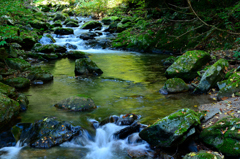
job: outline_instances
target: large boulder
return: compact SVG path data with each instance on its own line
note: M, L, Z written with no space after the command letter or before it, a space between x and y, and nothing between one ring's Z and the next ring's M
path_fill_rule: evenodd
M16 92L15 88L12 87L7 85L0 82L0 94L4 94L8 96L14 96L15 94L15 90Z
M200 123L200 115L195 112L192 110L185 108L177 111L164 118L160 119L153 124L146 128L142 130L139 134L140 137L144 140L148 142L151 146L162 147L169 147L178 145L185 141L186 139L187 138L195 133L195 127L199 125Z
M27 74L27 78L32 81L35 80L39 80L44 81L44 82L53 80L53 76L50 72L42 70L40 67L30 67L32 68L28 68L25 73Z
M20 88L18 89L29 87L30 86L30 82L29 79L21 77L17 77L15 78L10 78L4 81L4 83L5 83L13 87Z
M74 32L74 30L70 28L63 28L59 27L54 29L54 34L65 35L73 34Z
M53 21L62 20L60 21L65 21L66 19L66 18L63 14L59 13L56 13L55 18L54 16Z
M103 73L103 71L89 58L84 58L80 59L77 59L75 62L75 74L78 75L91 75L89 74L95 75L99 75Z
M116 16L111 16L109 17L104 17L101 21L103 24L108 25L112 23L113 22L118 21L118 22L122 20L118 17Z
M228 156L240 156L240 120L239 118L227 117L220 120L213 125L205 129L201 132L200 137L204 143L214 147L215 148L222 153L227 155Z
M67 53L68 57L68 58L73 59L86 58L89 56L85 55L87 54L81 51L70 51Z
M100 27L102 27L102 24L100 22L96 21L90 21L86 22L86 23L82 25L81 29L94 29Z
M6 62L10 68L22 71L27 68L31 67L31 64L24 60L19 58L8 58L7 57Z
M70 97L64 100L63 100L56 104L54 106L60 109L63 109L71 111L85 111L95 109L96 107L92 99L88 97L78 96L72 96L74 97Z
M223 59L220 59L209 68L203 75L200 81L200 82L194 91L196 93L205 93L211 88L217 84L220 80L224 79L225 75L225 73L224 72L229 65L227 60Z
M0 129L4 127L13 117L18 115L20 110L20 106L19 103L11 99L5 95L0 93Z
M199 50L195 50L193 51L189 51L185 53L185 54L181 56L166 70L165 74L167 77L168 78L173 78L175 77L180 78L186 81L188 81L192 80L198 75L197 72L203 66L210 60L210 56L209 53Z
M54 44L47 44L45 45L39 45L35 47L34 46L34 50L37 52L46 53L65 53L67 51L66 47Z
M189 87L187 85L182 79L178 78L171 78L173 79L168 79L165 83L165 84L164 88L166 89L168 93L176 93L188 91Z

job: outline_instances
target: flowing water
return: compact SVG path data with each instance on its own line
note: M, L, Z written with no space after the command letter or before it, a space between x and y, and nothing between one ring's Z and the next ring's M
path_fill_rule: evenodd
M146 53L142 54L134 52L116 51L104 49L93 49L86 46L83 40L76 37L82 33L90 31L74 28L74 35L61 36L53 35L56 40L56 44L61 45L68 43L77 45L77 49L88 53L90 59L97 63L104 73L98 77L81 78L81 77L76 78L74 72L74 61L66 58L54 61L41 65L42 68L51 72L54 76L54 81L43 85L34 85L24 93L28 96L30 103L28 110L21 114L21 122L26 123L33 122L47 116L53 116L59 119L71 122L74 125L79 125L87 130L82 137L76 138L72 141L50 149L35 149L27 147L13 147L0 149L0 150L10 152L0 157L5 158L15 158L19 159L34 158L48 158L52 159L59 158L63 159L70 158L102 159L129 158L126 151L137 150L142 151L149 150L147 143L135 144L128 144L127 139L123 140L114 140L111 135L117 131L124 128L123 126L118 126L114 124L107 124L97 129L96 131L92 128L90 120L94 119L99 121L111 115L117 115L133 113L141 116L140 122L144 124L150 124L159 119L181 108L189 108L196 109L194 105L198 105L211 102L211 99L204 95L198 96L193 96L188 93L175 94L166 96L159 93L159 89L163 86L166 79L164 75L164 69L161 60L167 57L166 55L150 54ZM52 105L70 96L79 95L91 96L98 108L90 112L68 112L57 109ZM78 18L81 26L85 21L91 20L90 18ZM104 33L100 38L107 38L108 36ZM43 39L40 43L47 44Z

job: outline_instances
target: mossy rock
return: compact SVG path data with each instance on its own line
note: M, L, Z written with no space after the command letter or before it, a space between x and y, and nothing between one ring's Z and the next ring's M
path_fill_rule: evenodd
M94 29L100 27L102 27L102 24L100 22L96 21L89 21L85 23L84 23L81 28L82 29Z
M10 68L22 71L27 68L31 67L31 64L24 60L19 58L8 58L7 57L6 62Z
M89 56L85 55L87 54L81 51L70 51L67 53L68 57L68 58L73 59L86 58Z
M49 12L50 10L50 8L48 6L44 5L40 5L39 8L42 12Z
M55 21L52 25L54 27L62 27L62 24L60 20Z
M178 58L178 57L171 56L163 60L163 65L165 66L169 66L173 64Z
M239 92L240 92L240 86L239 88L240 83L240 79L236 80L230 84L229 84L224 87L220 89L217 95L217 99L220 100L224 97L232 97L233 94Z
M124 18L119 22L123 24L124 24L128 22L132 22L132 19L134 18L130 17L126 17Z
M32 68L28 68L28 69L24 71L27 73L27 78L32 81L34 80L49 81L53 80L53 76L50 72L42 70L40 67L30 67Z
M54 34L65 35L74 34L74 30L70 28L65 28L57 27L59 28L54 28Z
M177 93L184 92L188 91L189 87L187 85L182 79L178 78L171 78L173 79L168 79L165 83L164 89L165 88L168 92L169 93Z
M13 87L21 89L22 88L26 88L30 86L30 82L29 79L21 77L17 77L15 78L11 78L4 81L4 83L5 83Z
M56 107L60 109L62 109L72 111L85 111L95 109L96 107L92 99L87 97L73 96L74 97L70 97L54 105Z
M67 18L63 24L65 25L70 22L78 23L78 21L74 19L68 18Z
M91 59L87 58L80 58L82 59L77 59L75 62L75 75L101 75L103 72Z
M60 21L65 21L66 19L66 18L63 14L59 13L56 13L55 18L54 16L53 21L62 20Z
M116 16L111 16L109 17L104 17L101 21L103 24L108 25L113 22L118 21L118 22L122 20L118 17Z
M75 15L73 14L73 10L70 8L64 8L66 9L62 10L62 13L66 13L70 16L71 16Z
M4 127L4 126L8 124L8 123L13 117L18 115L20 110L20 106L19 103L11 99L5 95L0 93L0 129Z
M41 29L45 31L46 29L47 31L50 25L49 23L44 22L37 20L32 20L34 21L30 21L30 25L34 28L39 29Z
M118 23L117 26L117 32L121 32L127 29L128 27L129 29L132 25L132 23L130 22L128 22L124 24L122 23Z
M50 60L54 60L58 59L58 55L55 54L55 53L52 53L48 54L42 54L41 56L45 59Z
M16 93L14 92L16 91L15 88L14 88L10 86L0 82L0 93L3 94L4 94L8 96L12 96L10 97L15 96Z
M79 24L74 22L68 22L66 25L66 27L79 27Z
M158 147L170 147L178 145L182 143L190 136L194 134L195 134L195 127L199 125L200 123L200 114L197 113L190 109L186 108L177 111L164 118L160 119L153 124L146 128L142 130L139 134L140 137L144 140L148 142L151 146Z
M66 47L54 44L49 44L45 45L42 45L34 48L34 49L36 52L47 53L65 53L67 51Z
M203 130L200 135L200 139L206 144L212 146L222 153L228 156L240 156L240 133L239 135L240 127L240 120L239 118L227 117L220 120L213 125Z
M197 87L194 91L196 93L206 93L210 88L214 87L217 83L218 82L225 78L225 72L224 74L225 69L229 66L228 61L224 59L221 59L216 62L208 69L207 70L203 75Z
M29 103L29 101L26 95L25 95L21 93L19 95L18 93L17 99L16 99L20 105L20 109L21 107L20 111L26 111L28 107Z
M176 78L174 77L180 78L186 81L189 81L194 79L197 75L197 71L201 69L210 59L210 55L207 52L199 50L195 50L193 51L189 51L185 53L185 54L181 56L166 70L165 74L167 77L168 78Z
M183 159L223 159L224 157L225 156L221 155L217 152L209 151L202 150L198 152L192 152L184 156Z

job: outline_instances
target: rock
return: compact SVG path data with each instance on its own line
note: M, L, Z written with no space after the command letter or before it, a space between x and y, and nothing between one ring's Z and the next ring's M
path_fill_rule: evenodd
M217 152L209 151L202 150L198 152L196 152L198 153L194 152L189 153L182 158L184 159L223 159L224 157L225 156L221 155Z
M29 63L26 61L22 59L18 58L8 58L7 57L6 62L10 68L22 71L27 68L31 67L30 63Z
M134 114L127 114L125 115L121 115L118 119L116 123L118 125L132 125L130 124L134 123L134 121L138 119L138 116Z
M40 85L44 84L44 82L40 80L34 80L32 83L35 85Z
M134 124L130 124L132 125L127 127L123 129L122 129L119 131L113 134L114 138L119 139L124 139L128 137L130 135L136 132L139 132L140 130L140 124L139 124L136 122L132 123Z
M238 131L240 127L240 120L239 118L227 117L220 120L213 125L203 130L200 135L200 139L202 139L202 141L208 145L212 146L222 153L227 155L228 156L236 156L236 157L240 155L240 148L239 131Z
M74 19L67 18L63 24L65 25L70 22L73 22L78 24L78 21Z
M7 85L0 82L0 94L4 94L8 96L14 96L15 94L15 90L16 92L15 88L12 87Z
M5 147L15 146L16 145L16 141L13 135L9 129L8 131L2 132L0 134L0 148Z
M79 24L74 22L71 22L71 21L67 23L66 26L67 27L79 27Z
M189 108L185 108L177 111L164 118L160 119L153 124L146 128L142 130L139 134L140 137L144 140L148 142L151 146L160 147L170 147L178 145L184 142L187 138L195 133L195 127L199 125L200 121L199 114L198 114L192 110L188 109Z
M160 93L164 95L168 95L168 92L166 88L164 87L163 87L159 90L159 94Z
M103 72L91 59L87 58L83 58L81 59L77 59L75 62L75 75L90 75L88 74L97 75L101 75Z
M119 118L118 116L114 115L109 117L108 117L102 120L99 125L102 126L108 123L115 123L116 124Z
M64 143L62 142L68 141L73 138L73 137L78 135L81 129L81 127L79 126L73 126L68 122L64 121L60 121L56 120L54 117L47 117L42 120L39 120L34 123L31 127L26 136L27 136L29 142L31 147L48 149L52 147Z
M73 50L77 49L77 45L69 44L71 43L67 43L63 46L69 49L75 49Z
M44 5L39 5L39 9L43 12L49 12L50 10L50 8L48 6Z
M34 49L36 52L47 53L65 53L67 51L66 47L54 44L45 44L47 45L42 45L34 48Z
M52 53L48 54L42 54L41 56L45 59L50 60L54 60L58 59L58 55L54 54L55 53Z
M84 43L89 47L97 49L100 48L105 49L111 46L111 40L109 39L96 39L98 40L92 39L93 40L89 40Z
M21 93L19 94L18 95L18 96L16 100L17 100L20 105L21 108L20 111L26 111L28 107L29 101L26 95L25 95Z
M34 21L30 21L30 25L34 28L39 29L43 29L45 31L46 29L47 31L50 25L49 23L44 22L37 20L32 20Z
M68 58L73 59L85 58L89 58L88 57L84 52L80 51L69 51L67 55L68 55Z
M132 23L130 22L128 22L124 24L122 23L118 23L117 26L117 32L121 32L127 29L128 28L132 27Z
M17 49L21 49L23 47L17 43L12 43L10 44L13 48Z
M128 22L132 22L132 18L130 17L125 17L127 18L123 18L120 22L120 23L124 24Z
M66 9L62 10L62 13L66 13L70 16L71 16L75 15L73 14L73 10L69 8L64 8Z
M18 55L17 51L18 53L17 49L14 48L10 45L7 51L10 57L15 58L19 57L18 56ZM1 53L2 53L1 49L0 52Z
M7 23L7 25L14 25L14 22L10 16L4 15L2 16L1 17L1 18L4 22L4 19Z
M117 26L118 22L115 22L111 23L107 29L104 31L110 31L108 32L113 33L117 32Z
M46 82L44 81L49 81L53 80L53 76L50 72L42 70L40 67L30 67L32 68L28 68L26 71L27 75L27 78L31 80L31 81L36 80L40 80Z
M33 125L32 123L17 123L16 125L11 128L11 131L16 141L20 141L22 144L29 143L29 134L28 134Z
M0 93L0 129L4 127L13 117L18 115L20 110L20 106L19 103L11 99L5 95Z
M86 22L86 23L82 25L81 29L94 29L98 27L102 27L102 24L100 22L96 21L90 21Z
M54 105L56 107L60 109L63 109L71 111L85 111L95 109L96 107L92 99L88 97L74 96L69 98L68 98Z
M22 36L21 35L22 39L20 42L19 40L19 44L24 48L22 49L29 50L33 47L36 42L37 44L37 38L34 37L36 36L32 36L30 31L30 35L26 35Z
M116 16L111 16L109 17L104 17L101 21L104 25L108 25L113 22L118 21L118 22L122 20L118 17Z
M164 88L166 89L168 93L178 93L188 91L189 87L187 85L182 79L178 78L171 78L173 79L168 79L165 83L165 84Z
M65 35L73 34L74 32L74 30L70 28L63 28L59 27L54 29L54 34Z
M44 45L44 44L55 43L56 41L50 34L46 34L48 35L45 35L41 38L39 42ZM41 46L40 44L39 46Z
M97 34L92 32L87 32L89 33L84 33L80 35L80 38L84 40L94 39L95 36L97 36Z
M20 88L18 89L26 88L30 86L30 82L29 79L21 77L18 77L14 78L10 78L4 81L5 83L13 87Z
M165 66L169 66L173 64L178 58L178 57L171 56L163 60L163 65Z
M60 21L65 21L66 19L67 18L63 15L59 13L56 13L55 18L54 16L53 21L62 20Z
M55 21L52 25L54 27L62 27L62 25L61 20L59 20Z
M224 70L229 66L228 61L224 59L220 59L209 68L203 75L197 87L194 91L194 93L205 93L211 88L217 84L220 80L224 79L225 75Z
M190 81L194 79L197 75L197 71L203 66L210 60L210 56L209 53L199 50L195 50L193 51L189 51L185 53L185 54L181 56L166 70L165 74L167 77L168 78L176 78L174 77L180 78L186 81Z

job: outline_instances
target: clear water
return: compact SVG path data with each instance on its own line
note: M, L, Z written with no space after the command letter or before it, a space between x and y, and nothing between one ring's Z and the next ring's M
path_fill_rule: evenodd
M38 159L47 158L53 159L80 158L97 159L129 158L126 151L134 147L139 150L146 150L146 144L129 146L124 140L113 141L110 137L113 132L122 129L117 126L109 125L105 128L99 128L96 133L92 127L88 119L94 119L99 121L111 115L118 115L130 113L141 115L140 123L149 124L181 108L188 108L197 109L193 106L212 102L206 95L196 96L186 93L167 95L161 95L158 91L163 86L166 79L164 75L165 70L160 61L168 56L164 55L132 53L128 52L107 50L95 49L85 49L83 40L76 38L76 35L86 31L75 27L75 35L63 37L59 38L55 36L57 44L62 45L69 43L78 45L78 50L83 50L88 52L90 58L105 72L100 77L79 78L75 78L74 71L74 61L66 58L54 61L41 65L42 68L51 72L54 76L54 81L43 85L32 85L29 90L23 92L28 96L30 103L28 110L21 114L21 121L26 123L33 122L47 116L53 116L59 119L71 122L74 125L79 125L86 129L93 136L96 134L94 141L87 141L86 145L82 146L78 144L70 142L61 145L47 150L25 147L21 149L17 148L14 158L22 159L29 158L34 158ZM56 109L53 104L71 96L80 94L90 96L94 101L98 108L89 112L68 112Z

